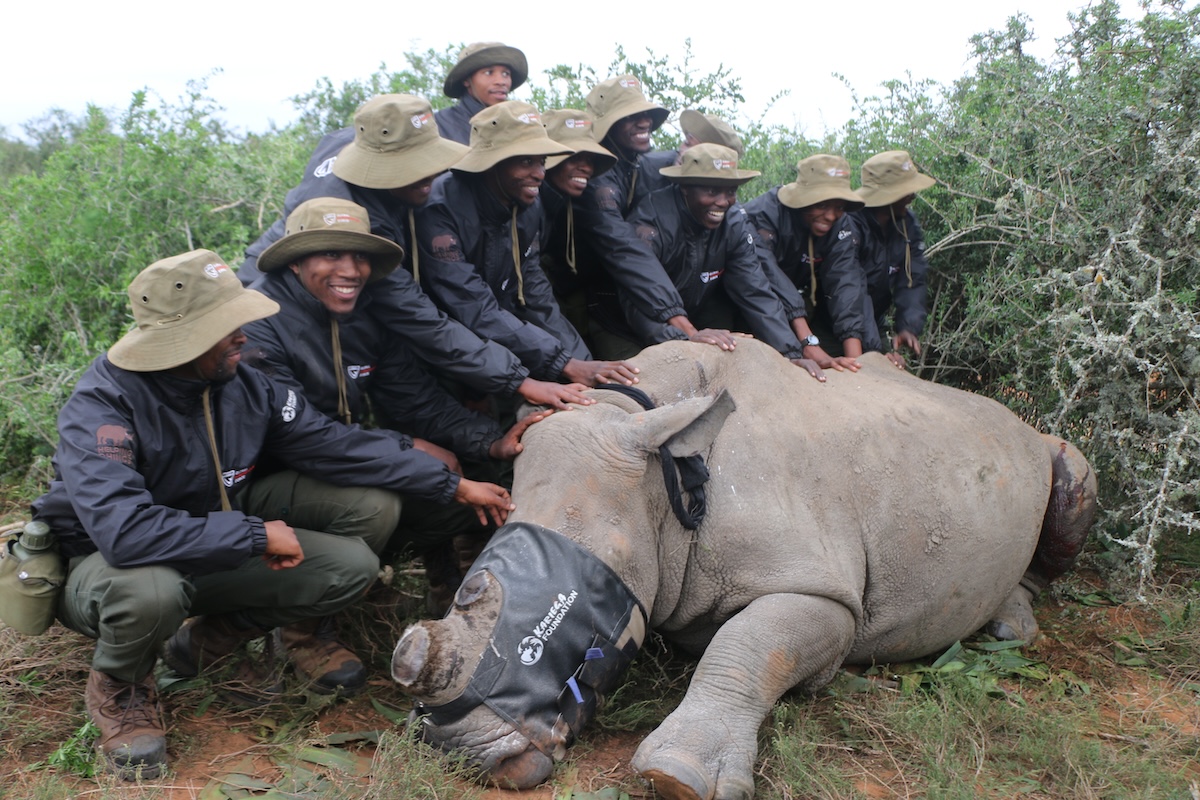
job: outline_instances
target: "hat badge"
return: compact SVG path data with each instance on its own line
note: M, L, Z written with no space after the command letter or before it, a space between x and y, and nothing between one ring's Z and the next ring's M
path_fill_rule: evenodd
M335 213L325 213L322 218L324 223L329 226L335 225L339 216Z
M204 274L210 279L217 279L222 272L226 272L229 268L225 265L221 263L211 263L205 265L203 269Z
M636 78L625 78L618 81L619 85L624 88L639 88L641 84Z
M727 159L713 159L712 161L714 168L718 170L727 169L735 169L735 162Z
M581 128L586 128L590 123L587 119L575 119L573 118L565 120L564 124L566 128L571 129Z
M516 119L525 124L533 124L540 121L540 116L534 112L527 112L517 116Z
M913 169L913 165L911 161L906 161L901 164L901 169L904 171L909 171Z
M836 168L831 168L827 170L827 175L834 178L845 177L849 177L849 171L844 169Z
M432 114L428 112L417 115L413 115L410 120L413 127L419 129L428 124L432 119Z

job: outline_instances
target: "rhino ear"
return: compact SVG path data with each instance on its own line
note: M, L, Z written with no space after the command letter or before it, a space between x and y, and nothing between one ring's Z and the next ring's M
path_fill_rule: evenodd
M648 452L656 452L665 444L673 457L687 457L703 452L711 446L729 414L736 409L736 404L727 391L723 390L717 397L708 396L688 399L640 414L640 422L634 429L638 447Z

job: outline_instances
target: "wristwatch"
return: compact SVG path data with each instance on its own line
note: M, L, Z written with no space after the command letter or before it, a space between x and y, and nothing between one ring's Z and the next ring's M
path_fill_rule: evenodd
M820 346L820 339L816 336L811 334L800 340L802 347L815 346Z

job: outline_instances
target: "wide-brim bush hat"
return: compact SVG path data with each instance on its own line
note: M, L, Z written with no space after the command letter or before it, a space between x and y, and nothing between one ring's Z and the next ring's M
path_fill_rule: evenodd
M880 207L890 205L904 197L935 185L936 180L919 172L908 152L900 150L884 152L871 157L861 167L861 187L857 192L867 207Z
M738 169L738 156L736 151L731 148L711 143L702 143L688 149L680 155L680 164L661 168L659 172L674 183L684 185L738 186L760 175L759 171Z
M719 144L735 150L740 158L745 155L744 145L738 133L725 121L714 115L706 115L692 109L686 109L680 115L679 122L681 130L701 143L710 143Z
M652 130L659 128L669 116L668 110L659 104L648 101L643 93L641 81L631 73L604 80L596 85L588 94L586 100L587 111L593 115L596 141L603 142L613 125L624 118L645 112L650 114L652 121Z
M369 282L379 280L394 271L404 258L404 249L389 239L370 233L370 218L365 208L348 200L331 197L319 197L303 202L287 217L284 236L268 247L259 257L257 264L259 271L271 273L310 254L329 251L354 251L368 254L372 267Z
M597 142L594 133L594 119L590 113L573 109L550 110L541 116L548 135L553 141L573 149L574 153L548 157L545 166L548 171L562 164L576 153L585 152L592 155L593 177L600 175L616 164L617 157Z
M494 65L502 65L510 68L512 79L511 89L515 89L526 81L528 74L526 55L519 49L497 42L477 42L465 46L459 53L457 62L445 79L443 89L445 95L452 98L461 98L467 90L463 82L480 69Z
M794 182L781 186L777 196L784 206L796 209L804 208L831 200L839 199L845 201L847 210L852 211L864 207L865 203L858 193L850 188L851 167L845 159L839 156L827 154L817 154L804 159L797 163L797 177Z
M531 104L510 100L493 105L481 111L471 118L470 149L466 156L451 168L457 172L482 173L506 159L521 156L550 156L574 153L573 149L550 139L537 108Z
M392 189L404 187L444 172L467 153L467 146L441 137L430 104L425 98L405 94L385 94L370 99L356 111L354 119L355 139L340 151L332 167L334 175L350 184L373 189Z
M155 262L138 274L127 289L136 326L110 347L107 358L117 367L134 372L154 372L182 366L203 355L221 340L246 324L276 314L280 307L276 302L257 291L245 288L233 270L214 251L195 250Z

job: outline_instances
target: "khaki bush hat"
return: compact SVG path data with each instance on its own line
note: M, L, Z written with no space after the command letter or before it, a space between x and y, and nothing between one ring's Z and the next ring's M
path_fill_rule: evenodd
M404 187L438 174L448 169L468 151L464 145L441 137L429 102L423 98L406 94L386 94L371 98L356 111L354 119L355 140L341 150L332 168L335 175L350 184L373 189L392 189Z
M641 81L630 73L606 80L596 85L588 94L586 100L587 109L594 117L594 134L597 141L603 142L612 126L621 119L647 111L652 117L652 130L659 128L670 115L667 109L646 99L643 93Z
M404 257L404 249L391 240L370 233L370 219L365 208L348 200L331 197L321 197L308 200L297 207L286 219L285 235L262 252L257 263L258 269L265 273L271 273L310 254L327 251L354 251L368 253L372 267L369 283L378 280L394 271Z
M837 155L819 154L801 160L797 165L798 176L794 182L781 186L777 196L784 206L795 209L804 208L830 200L840 199L845 201L847 210L857 210L864 206L863 200L850 186L851 167L845 159Z
M549 156L574 153L573 149L550 139L537 108L530 104L519 101L504 101L481 111L471 118L470 150L464 158L453 166L453 170L461 172L480 173L509 158L520 156Z
M594 135L594 121L592 115L585 111L571 109L550 110L541 117L548 135L553 141L573 149L575 153L586 152L593 155L594 176L598 176L616 164L617 157L597 142ZM555 168L570 158L572 154L564 154L548 158L545 165L547 170Z
M719 144L735 150L741 158L744 154L744 145L738 133L725 121L714 115L706 115L691 109L686 109L681 114L679 120L680 127L684 133L696 139L700 143L708 143Z
M936 180L919 172L908 152L898 150L884 152L871 157L862 165L861 172L862 184L857 192L867 207L880 207L890 205L909 194L913 194L934 185Z
M738 169L738 155L734 149L711 143L702 143L688 149L680 155L680 164L661 168L659 172L673 182L682 185L738 186L760 175L759 171Z
M467 45L460 51L457 62L446 78L443 87L444 95L453 98L459 98L466 94L466 88L462 83L480 69L497 64L510 67L512 75L511 89L515 89L526 81L528 74L527 59L522 51L499 42L478 42Z
M208 250L192 250L154 263L138 274L130 284L128 291L136 327L110 347L108 359L119 368L136 372L154 372L181 366L198 358L231 333L250 322L275 315L280 305L259 292L244 288L235 273L218 255Z

